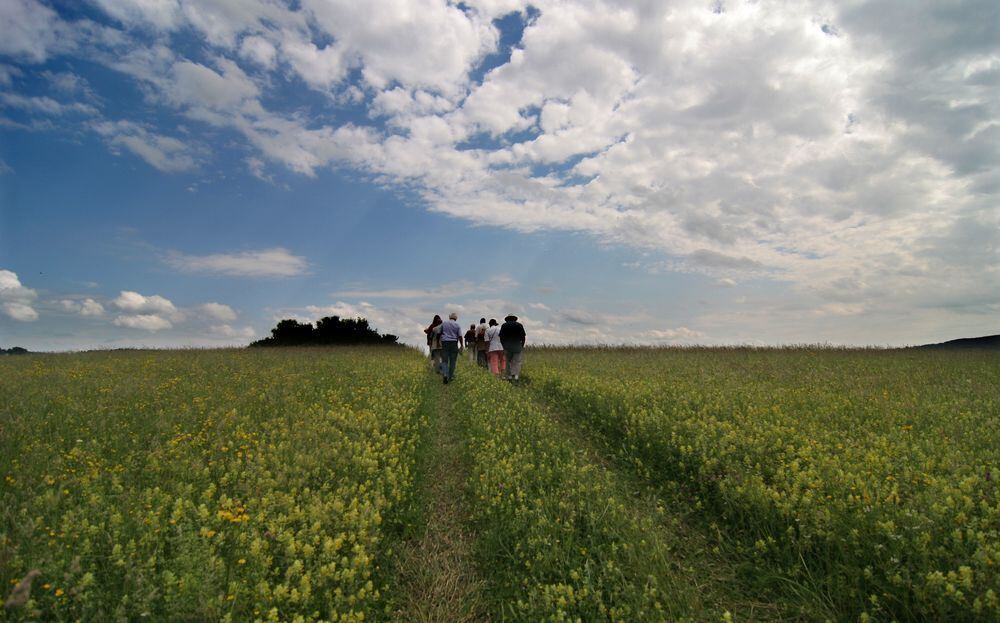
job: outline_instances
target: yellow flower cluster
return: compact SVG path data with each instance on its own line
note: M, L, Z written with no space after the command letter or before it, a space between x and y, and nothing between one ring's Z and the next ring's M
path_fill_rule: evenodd
M426 424L418 409L426 380L420 355L404 349L285 349L268 351L129 352L7 358L0 363L0 471L6 475L0 498L6 516L0 539L0 577L20 578L35 567L42 572L25 606L5 612L6 620L95 620L362 621L382 618L389 605L384 592L393 533L411 493L416 447Z
M992 354L905 351L769 350L549 350L533 353L530 382L534 392L580 420L619 447L646 479L675 481L695 493L711 520L727 525L762 562L800 582L818 586L844 616L898 619L993 621L1000 619L1000 497L996 481L1000 476L1000 361Z

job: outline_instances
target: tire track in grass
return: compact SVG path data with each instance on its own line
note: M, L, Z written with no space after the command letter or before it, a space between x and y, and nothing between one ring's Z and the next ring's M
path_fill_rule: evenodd
M824 604L785 600L762 589L762 582L753 577L757 571L752 560L730 554L726 549L724 533L716 526L699 521L683 496L671 483L654 484L638 475L622 456L597 433L580 427L571 416L556 409L533 390L525 388L525 393L557 426L591 463L610 473L620 492L624 493L632 512L654 518L658 529L655 538L666 545L677 561L673 569L695 587L704 604L719 612L731 612L733 621L816 621L829 620L830 614Z
M435 374L429 381L425 401L425 412L429 418L428 439L426 443L415 498L421 507L419 518L423 523L401 547L398 560L397 585L399 603L393 618L401 623L441 622L446 623L465 623L487 621L482 602L483 582L474 563L473 548L474 538L468 528L468 516L464 505L466 497L465 487L469 469L465 440L465 426L448 398L450 388L440 386L440 377Z

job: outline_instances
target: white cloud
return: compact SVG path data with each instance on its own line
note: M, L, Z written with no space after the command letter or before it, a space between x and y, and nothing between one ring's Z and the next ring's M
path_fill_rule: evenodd
M886 296L905 306L974 312L1000 296L997 199L1000 195L1000 89L995 7L985 2L946 12L931 3L885 2L721 3L718 12L702 0L621 3L542 0L509 58L474 83L471 71L499 46L493 18L526 6L513 0L482 0L461 5L440 0L356 2L329 0L284 4L265 1L95 0L128 30L111 34L79 21L70 25L38 1L13 0L0 5L0 53L37 62L84 42L95 59L137 79L149 102L169 104L193 120L235 131L247 145L250 170L265 180L264 164L276 163L310 177L324 166L347 166L372 175L380 185L403 187L431 209L476 223L524 231L569 230L649 252L648 270L702 272L723 286L753 276L788 284L812 316L835 317L850 309L878 310ZM119 122L93 125L113 148L127 149L163 171L191 170L198 151L149 127ZM226 274L302 274L305 261L275 269L245 268L260 263L248 254L172 257L178 269ZM166 47L164 33L184 28L202 37L206 52L195 62ZM392 299L449 295L452 289L357 290L343 296ZM42 97L7 94L6 105L54 113L66 104ZM300 81L331 96L313 108L290 92ZM367 105L370 117L341 122L339 105ZM156 31L155 39L132 37L136 28Z
M23 71L16 67L0 63L0 85L4 86L8 86L12 84L15 78L23 75Z
M156 314L134 314L130 315L120 315L114 319L113 324L117 326L154 332L172 328L173 325L170 320Z
M16 302L6 302L0 303L0 308L6 315L15 320L25 322L29 322L37 320L39 316L37 312L31 305L14 301Z
M344 78L349 68L349 59L345 58L345 51L341 46L334 44L327 45L321 48L309 41L292 36L284 41L281 48L285 57L301 78L308 84L315 88L326 90L338 83Z
M467 73L480 58L497 47L498 35L491 23L476 12L465 12L456 5L435 0L373 0L362 7L349 0L305 0L304 5L319 27L338 42L339 56L357 57L366 83L378 89L397 83L411 87L428 87L443 93L455 93L465 85Z
M257 335L253 327L247 326L240 328L235 328L228 324L222 324L220 325L214 325L210 327L212 333L225 338L233 338L245 340L253 339Z
M247 277L277 277L302 275L307 271L308 263L304 257L294 255L284 248L275 248L229 254L214 254L202 256L184 254L173 252L167 256L166 261L169 265L184 272Z
M647 331L643 336L655 340L688 340L706 337L703 332L692 330L686 327L680 327L673 329L655 329Z
M237 314L229 305L211 302L200 305L198 308L203 315L216 320L226 322L236 320Z
M135 314L153 314L177 319L182 316L179 311L171 301L159 295L146 296L134 291L121 291L119 296L111 301L118 309Z
M22 285L16 273L8 270L0 269L0 311L12 319L24 322L30 322L38 319L38 313L32 306L33 301L37 298L37 292Z
M98 317L103 316L105 310L102 304L92 298L86 298L81 300L69 299L64 299L59 302L65 310L69 312L78 314L84 317Z
M54 11L43 4L34 0L4 0L0 5L0 54L25 58L30 61L41 62L47 58L51 50L59 46L60 29L58 26L61 22Z
M277 51L274 45L264 37L258 36L248 36L243 39L241 43L239 52L241 57L251 61L267 69L272 69L276 66Z
M483 293L487 293L507 290L517 286L518 282L509 275L501 274L477 281L463 280L428 288L392 288L380 290L345 290L333 293L334 296L361 299L434 299L453 298Z
M176 0L92 0L110 16L128 26L143 26L162 31L169 31L178 27L181 19L180 3Z
M11 93L2 93L0 97L0 102L3 106L23 109L31 112L49 115L62 115L70 113L89 115L98 115L98 110L91 105L77 102L68 104L61 103L49 97L43 96L29 97Z
M171 69L172 79L167 95L178 105L213 110L236 111L247 102L252 101L259 95L259 89L237 64L227 59L219 59L217 63L219 71L197 63L186 61L175 63Z
M139 125L129 121L121 120L116 122L104 121L95 122L92 127L98 134L105 137L111 147L124 147L141 158L156 169L166 172L190 171L196 164L192 149L178 139L154 133Z

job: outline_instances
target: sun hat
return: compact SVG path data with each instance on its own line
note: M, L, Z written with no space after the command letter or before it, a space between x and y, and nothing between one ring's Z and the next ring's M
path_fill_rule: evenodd
M517 315L509 314L503 319L506 321L517 321L518 319Z
M449 319L453 320L457 320L458 316L459 315L455 312L451 312L449 315Z

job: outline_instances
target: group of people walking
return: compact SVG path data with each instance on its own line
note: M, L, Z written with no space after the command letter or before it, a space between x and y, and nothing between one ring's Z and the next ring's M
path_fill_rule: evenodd
M459 353L463 348L469 353L470 361L490 370L493 375L518 383L523 360L526 334L523 326L513 314L506 316L502 325L494 319L481 318L479 324L472 324L463 335L456 312L452 312L446 321L437 315L425 330L433 368L442 375L444 385L453 380Z

